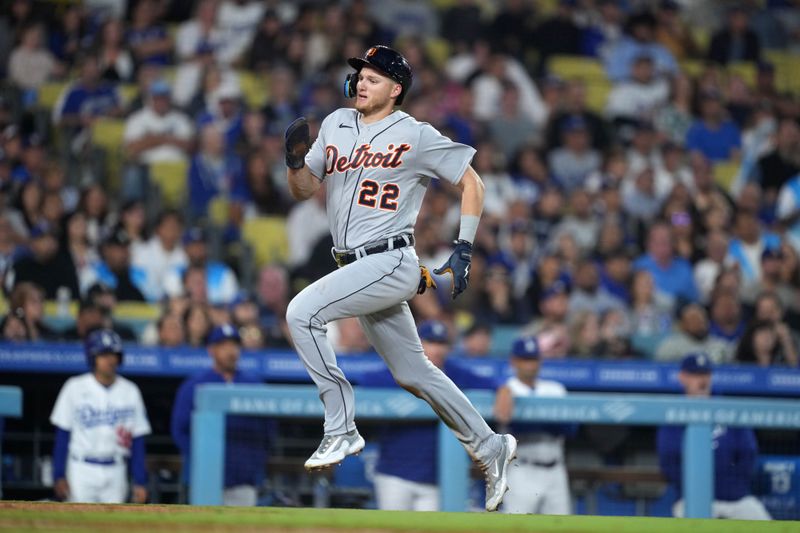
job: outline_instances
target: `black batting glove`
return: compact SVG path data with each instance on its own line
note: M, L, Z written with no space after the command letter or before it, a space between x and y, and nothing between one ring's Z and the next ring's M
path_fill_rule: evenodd
M472 244L464 240L458 240L455 244L455 249L446 263L439 268L434 270L434 274L441 275L449 272L453 275L452 296L453 300L466 289L468 284L470 268L472 256Z
M304 159L311 146L310 140L309 127L305 117L300 117L291 123L286 130L285 135L285 158L287 167L294 169L302 169L305 165Z

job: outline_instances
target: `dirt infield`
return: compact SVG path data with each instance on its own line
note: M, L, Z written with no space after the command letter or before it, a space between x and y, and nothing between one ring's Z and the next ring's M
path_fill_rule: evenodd
M561 533L671 533L684 530L694 533L800 533L800 522L758 522L611 517L569 516L565 517L476 513L426 513L331 509L198 507L178 505L134 505L68 504L49 502L0 502L0 532L70 532L148 533L217 532L330 533L452 532L499 533L514 532Z

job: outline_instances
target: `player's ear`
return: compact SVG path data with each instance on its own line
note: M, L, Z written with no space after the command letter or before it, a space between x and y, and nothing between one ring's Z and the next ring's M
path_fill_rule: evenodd
M396 83L393 88L389 96L395 98L399 97L402 91L402 85L397 83Z

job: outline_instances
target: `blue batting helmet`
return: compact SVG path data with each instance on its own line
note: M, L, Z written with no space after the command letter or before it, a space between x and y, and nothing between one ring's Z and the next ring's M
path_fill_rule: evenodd
M117 333L110 329L98 329L90 332L85 341L85 353L89 367L94 369L96 356L109 353L116 354L119 358L119 363L121 366L123 359L123 350L121 338Z

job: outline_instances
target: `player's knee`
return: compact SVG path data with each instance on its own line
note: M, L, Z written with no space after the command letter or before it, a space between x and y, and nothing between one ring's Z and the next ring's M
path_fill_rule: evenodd
M286 315L287 324L294 335L297 332L307 332L309 327L319 327L323 325L321 321L304 305L295 298L288 304Z

